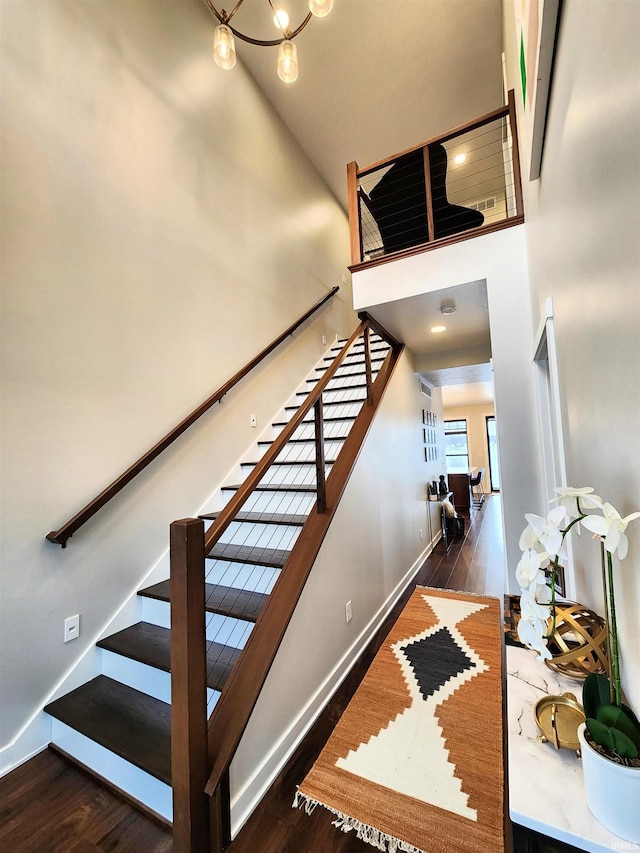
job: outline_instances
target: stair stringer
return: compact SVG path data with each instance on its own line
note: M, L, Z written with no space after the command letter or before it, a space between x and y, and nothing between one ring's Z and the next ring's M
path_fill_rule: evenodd
M419 430L414 428L420 404L413 369L407 357L401 357L370 427L262 691L230 767L232 836L237 833L306 733L432 549L432 545L419 540L418 529L427 525L422 470L415 462L422 451ZM390 511L384 500L385 488L406 489L409 497ZM398 465L379 463L391 444L404 445L404 460ZM353 601L354 619L348 626L345 622L345 602ZM357 520L365 506L371 520L361 530ZM398 433L398 417L406 413L405 424ZM407 529L416 531L409 545ZM384 540L394 542L389 548Z

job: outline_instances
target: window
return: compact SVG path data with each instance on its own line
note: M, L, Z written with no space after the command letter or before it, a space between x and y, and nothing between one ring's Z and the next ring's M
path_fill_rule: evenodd
M469 470L469 460L467 430L467 424L466 420L444 420L446 465L447 473L467 473Z

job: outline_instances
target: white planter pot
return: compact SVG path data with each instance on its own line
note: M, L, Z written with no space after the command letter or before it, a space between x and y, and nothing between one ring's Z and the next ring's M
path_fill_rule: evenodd
M588 744L584 735L586 724L582 723L578 729L578 736L580 741L586 801L589 809L597 820L607 829L624 840L640 843L640 768L625 767L609 760L598 753Z

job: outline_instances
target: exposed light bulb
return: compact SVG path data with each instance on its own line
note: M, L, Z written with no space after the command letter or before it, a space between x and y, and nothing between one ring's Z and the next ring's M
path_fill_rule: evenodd
M275 11L273 20L275 25L279 30L286 31L289 25L290 19L288 14L284 9L279 9Z
M299 71L297 56L297 48L295 44L288 40L284 40L280 45L278 50L277 73L281 80L286 83L292 83L297 79Z
M334 0L309 0L308 6L311 13L317 17L324 17L329 14L333 6Z
M220 24L215 30L213 52L215 61L218 66L226 70L232 69L236 63L236 56L234 36L230 28L224 24Z

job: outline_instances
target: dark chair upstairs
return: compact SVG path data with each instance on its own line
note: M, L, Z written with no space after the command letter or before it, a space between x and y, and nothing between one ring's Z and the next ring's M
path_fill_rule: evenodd
M480 509L484 503L485 497L484 491L482 486L482 482L484 475L484 470L482 467L474 474L470 476L469 484L470 484L472 496L472 503L473 507Z
M423 149L419 149L396 161L371 191L367 203L379 229L386 254L429 242L427 206ZM429 146L429 156L435 240L484 225L484 216L479 211L449 203L446 192L447 152L442 144L436 143Z

